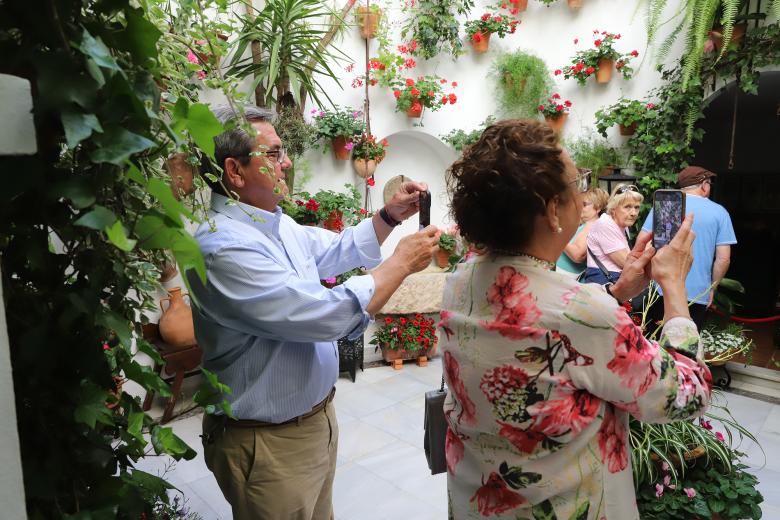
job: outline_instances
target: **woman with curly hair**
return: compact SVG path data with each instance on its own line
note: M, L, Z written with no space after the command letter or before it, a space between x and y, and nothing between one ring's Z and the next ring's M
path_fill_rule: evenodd
M528 120L508 120L491 125L447 172L452 214L466 240L479 244L486 253L460 265L447 281L442 314L444 369L449 391L444 407L448 425L446 444L450 519L481 518L638 519L628 448L628 413L646 422L669 422L701 416L710 402L710 375L702 359L698 332L688 313L684 281L691 263L692 217L688 217L671 244L657 253L642 239L627 256L621 277L614 285L581 284L556 270L555 264L580 223L582 193L588 186L547 124ZM659 342L647 341L620 304L646 288L650 271L664 290L665 324Z

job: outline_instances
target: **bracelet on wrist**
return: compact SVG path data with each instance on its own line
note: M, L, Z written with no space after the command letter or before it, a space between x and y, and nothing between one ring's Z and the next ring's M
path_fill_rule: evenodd
M606 293L617 301L618 304L622 306L623 302L615 296L611 290L612 287L614 287L614 283L611 283L611 282L604 285Z
M386 224L391 227L396 227L400 225L403 221L397 221L390 216L385 207L382 207L379 211L379 215Z

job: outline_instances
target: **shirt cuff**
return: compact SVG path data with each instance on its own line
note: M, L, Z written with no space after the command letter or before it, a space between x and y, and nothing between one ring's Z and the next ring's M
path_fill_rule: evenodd
M362 265L369 269L376 267L382 262L381 251L379 243L373 226L373 222L370 218L364 220L354 227L354 241L359 255L362 261ZM372 291L373 289L373 277L372 279Z
M700 360L703 356L703 351L698 330L694 322L688 318L680 317L674 317L665 323L662 330L660 343L663 348L672 348L681 353L689 357L694 357Z
M343 285L345 290L351 293L359 302L362 313L362 317L361 322L347 335L348 339L352 340L359 336L366 328L372 320L366 309L374 294L375 290L375 282L373 276L369 275L355 276L348 279Z

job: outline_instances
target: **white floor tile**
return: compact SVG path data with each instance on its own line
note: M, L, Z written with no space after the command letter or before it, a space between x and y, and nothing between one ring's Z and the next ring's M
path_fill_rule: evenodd
M361 387L359 391L352 391L345 393L341 393L337 390L334 402L336 408L358 419L394 404L397 402L390 393L380 391L372 387L374 385L366 385Z
M395 401L402 401L418 395L424 395L425 392L433 389L431 385L424 383L408 374L404 373L400 373L395 376L371 385L374 389L389 397Z
M215 512L220 519L232 519L232 510L229 504L225 499L213 475L209 474L210 475L188 483L188 487L202 500Z
M399 403L364 417L363 421L384 431L412 445L422 449L423 445L424 426L424 411L422 410L410 407L403 403Z
M338 457L343 461L352 461L370 453L376 453L397 440L397 438L371 425L359 420L358 420L339 426L339 438Z

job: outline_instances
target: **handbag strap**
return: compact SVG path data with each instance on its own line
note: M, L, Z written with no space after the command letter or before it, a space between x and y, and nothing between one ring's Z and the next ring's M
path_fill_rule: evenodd
M588 246L587 251L588 253L597 265L600 270L605 277L608 281L614 283L611 274L606 268L603 264L596 256Z
M445 383L444 375L442 372L441 384L440 391L442 392L444 391Z

